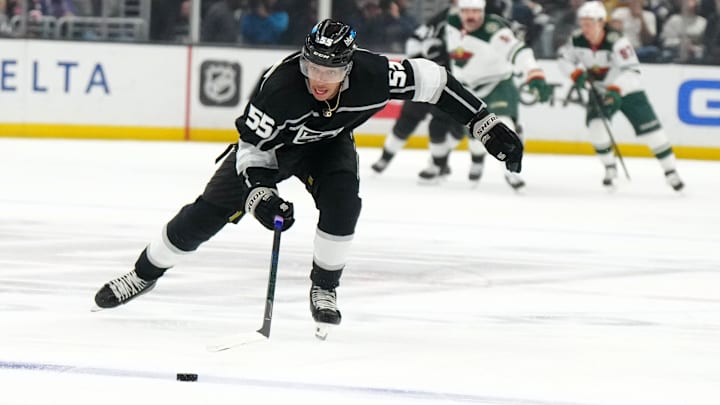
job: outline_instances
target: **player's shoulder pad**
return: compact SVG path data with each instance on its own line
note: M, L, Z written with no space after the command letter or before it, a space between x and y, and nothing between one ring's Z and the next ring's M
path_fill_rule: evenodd
M624 37L622 33L614 29L613 29L608 26L606 26L606 31L605 42L606 42L611 46L613 45Z
M497 31L503 28L507 28L512 29L512 23L508 20L501 16L493 14L487 14L484 22L483 27L490 35Z
M298 75L302 74L299 67L299 62L300 52L297 52L290 55L269 68L264 72L261 78L260 90L264 92L280 92L293 88L292 84L297 83Z
M385 56L362 48L358 48L353 55L353 65L351 74L360 75L362 76L363 81L374 81L375 78L379 78L383 82L387 82L388 72L388 58Z
M447 24L452 27L458 30L462 30L462 22L460 16L457 14L450 14L449 16L448 14Z
M579 28L572 33L570 40L574 48L575 47L579 47L588 48L590 47L589 43Z

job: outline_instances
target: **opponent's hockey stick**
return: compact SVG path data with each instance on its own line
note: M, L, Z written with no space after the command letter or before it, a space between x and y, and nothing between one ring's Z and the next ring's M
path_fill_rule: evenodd
M271 261L268 281L265 307L262 327L256 331L261 335L255 333L249 334L248 333L230 336L224 338L214 343L207 346L207 350L215 352L229 349L234 347L256 342L269 340L271 325L278 265L280 244L280 238L284 221L281 216L276 216L274 220L274 230L273 243L271 255Z
M608 122L609 118L605 116L602 107L602 100L595 86L595 81L588 77L590 98L594 103L600 118L610 139L612 147L619 161L627 179L627 180L631 180L618 146L616 142Z

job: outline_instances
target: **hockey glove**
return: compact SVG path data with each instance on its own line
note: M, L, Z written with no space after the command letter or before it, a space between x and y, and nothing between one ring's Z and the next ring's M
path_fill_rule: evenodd
M541 70L536 70L529 74L528 86L531 92L532 92L536 95L537 99L540 103L544 103L548 101L552 94L552 89L547 83L543 74Z
M608 87L603 100L603 105L602 110L605 117L609 119L619 110L621 106L622 100L621 96L617 87L611 86L613 87Z
M585 85L587 81L588 78L587 73L585 70L578 68L571 74L571 78L574 82L573 86L578 89L580 90L585 89Z
M500 161L504 161L507 169L512 172L520 172L523 153L523 146L522 142L516 133L499 120L496 115L483 109L474 117L470 124L471 133L474 138L480 140L490 154Z
M253 214L258 221L265 227L270 230L274 230L274 218L278 215L284 219L282 231L289 229L294 224L294 212L292 203L284 200L278 196L276 190L266 187L258 187L251 190L246 200L245 207L246 212Z

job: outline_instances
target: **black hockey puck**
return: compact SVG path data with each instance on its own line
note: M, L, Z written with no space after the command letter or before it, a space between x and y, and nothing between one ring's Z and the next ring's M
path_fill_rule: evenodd
M176 377L177 381L188 381L193 382L198 380L198 376L197 374L187 373L177 373Z

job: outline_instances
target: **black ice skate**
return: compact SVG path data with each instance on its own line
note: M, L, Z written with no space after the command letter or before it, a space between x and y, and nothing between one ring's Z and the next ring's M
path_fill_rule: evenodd
M680 191L684 188L684 184L678 174L676 170L670 170L666 172L665 171L666 180L669 185L676 191Z
M525 187L525 183L523 179L521 178L519 174L512 172L506 172L504 176L506 181L511 187L514 191L519 191Z
M310 292L310 307L312 316L316 323L316 329L315 336L322 340L325 340L330 328L341 323L341 314L337 307L337 298L335 289L325 289L316 285L312 285Z
M135 298L152 290L155 286L156 280L147 281L141 278L136 274L135 270L130 272L105 284L97 293L95 297L95 302L98 307L96 310L113 308L126 303Z
M383 172L387 167L393 158L395 153L391 153L384 148L381 156L379 160L374 163L371 167L373 171L379 174Z
M441 167L431 162L429 166L418 174L421 182L429 184L433 183L438 182L442 179L446 178L451 172L449 166L447 165Z
M615 164L605 165L605 175L603 179L602 183L604 187L612 189L616 186L616 182L618 175L617 168Z
M484 159L485 155L482 155L478 157L473 156L472 161L469 172L468 177L471 182L478 182L482 176L484 168Z
M381 158L373 164L372 165L371 167L373 171L379 174L383 172L387 167L390 161Z

